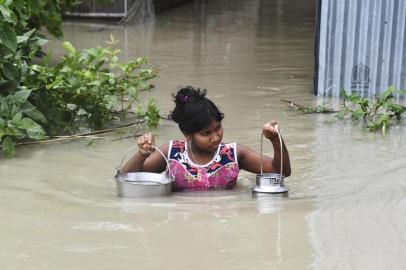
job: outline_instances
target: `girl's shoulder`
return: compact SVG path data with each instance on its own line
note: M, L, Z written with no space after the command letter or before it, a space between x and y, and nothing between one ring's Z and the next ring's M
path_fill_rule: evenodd
M227 147L231 148L235 148L237 147L237 143L235 142L222 142L221 145Z
M170 155L172 155L176 153L181 153L185 152L186 148L186 141L182 140L170 140L168 146L168 151Z
M184 147L186 145L186 141L182 140L170 140L168 144L170 148L173 147Z
M219 153L223 153L225 151L231 151L236 154L237 154L237 143L233 142L229 143L230 142L222 142L219 147Z

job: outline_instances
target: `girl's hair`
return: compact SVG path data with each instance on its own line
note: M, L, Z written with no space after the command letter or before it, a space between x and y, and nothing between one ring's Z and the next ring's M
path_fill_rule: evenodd
M209 99L205 97L207 92L206 90L195 89L188 85L187 87L179 89L176 95L172 94L174 101L176 105L169 117L177 123L178 123L180 130L185 134L192 134L201 130L209 126L213 118L214 119L220 122L224 118L224 114L220 112L216 105Z

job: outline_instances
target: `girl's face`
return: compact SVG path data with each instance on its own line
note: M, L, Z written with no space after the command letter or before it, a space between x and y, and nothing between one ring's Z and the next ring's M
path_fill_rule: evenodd
M218 145L221 143L223 135L223 129L221 123L215 119L212 119L212 121L210 125L202 130L192 134L192 135L187 136L189 140L190 139L191 139L195 147L197 147L199 150L208 152L212 153L216 151L217 151Z

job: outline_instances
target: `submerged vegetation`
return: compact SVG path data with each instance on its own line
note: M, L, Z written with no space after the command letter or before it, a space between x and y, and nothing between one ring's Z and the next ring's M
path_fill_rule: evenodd
M384 134L388 127L398 123L401 119L402 115L406 110L405 106L394 102L395 94L405 94L405 91L397 90L392 86L391 86L380 95L376 95L374 99L370 99L365 97L361 97L355 94L347 95L345 91L341 90L340 94L343 98L342 110L337 115L337 119L345 119L347 116L357 122L361 121L366 128L371 131L381 130Z
M349 95L343 90L341 90L340 95L343 99L343 103L340 110L336 111L330 108L325 104L315 107L306 107L287 100L281 100L289 103L290 107L302 113L336 113L334 119L339 120L351 120L355 123L361 122L366 129L370 131L381 131L385 133L388 127L400 122L402 114L406 112L406 106L394 102L395 95L397 94L401 95L406 94L406 90L397 90L392 85L380 95L375 95L375 98L371 99L367 97L362 97L356 94L356 93Z
M15 143L28 140L40 140L57 135L77 132L78 124L97 129L115 119L124 119L129 112L135 113L138 118L145 120L150 127L156 127L160 118L158 109L154 100L148 102L144 110L140 104L139 97L140 92L150 90L152 86L149 81L157 76L157 70L142 68L148 61L144 58L139 58L127 63L120 63L119 58L120 50L114 47L119 42L112 37L107 48L99 47L78 51L68 42L62 43L67 53L57 64L50 65L51 53L45 54L41 49L47 42L40 28L46 28L50 34L62 39L63 34L61 25L63 11L68 10L80 2L75 0L58 1L54 0L0 0L0 140L3 153L8 157L15 155Z

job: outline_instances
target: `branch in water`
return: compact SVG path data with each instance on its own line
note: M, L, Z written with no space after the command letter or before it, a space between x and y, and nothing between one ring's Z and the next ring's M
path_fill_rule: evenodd
M289 100L281 99L281 101L288 103L289 103L289 107L296 110L301 112L305 114L320 113L337 113L338 111L326 107L322 105L319 105L313 108L303 106L294 102Z

